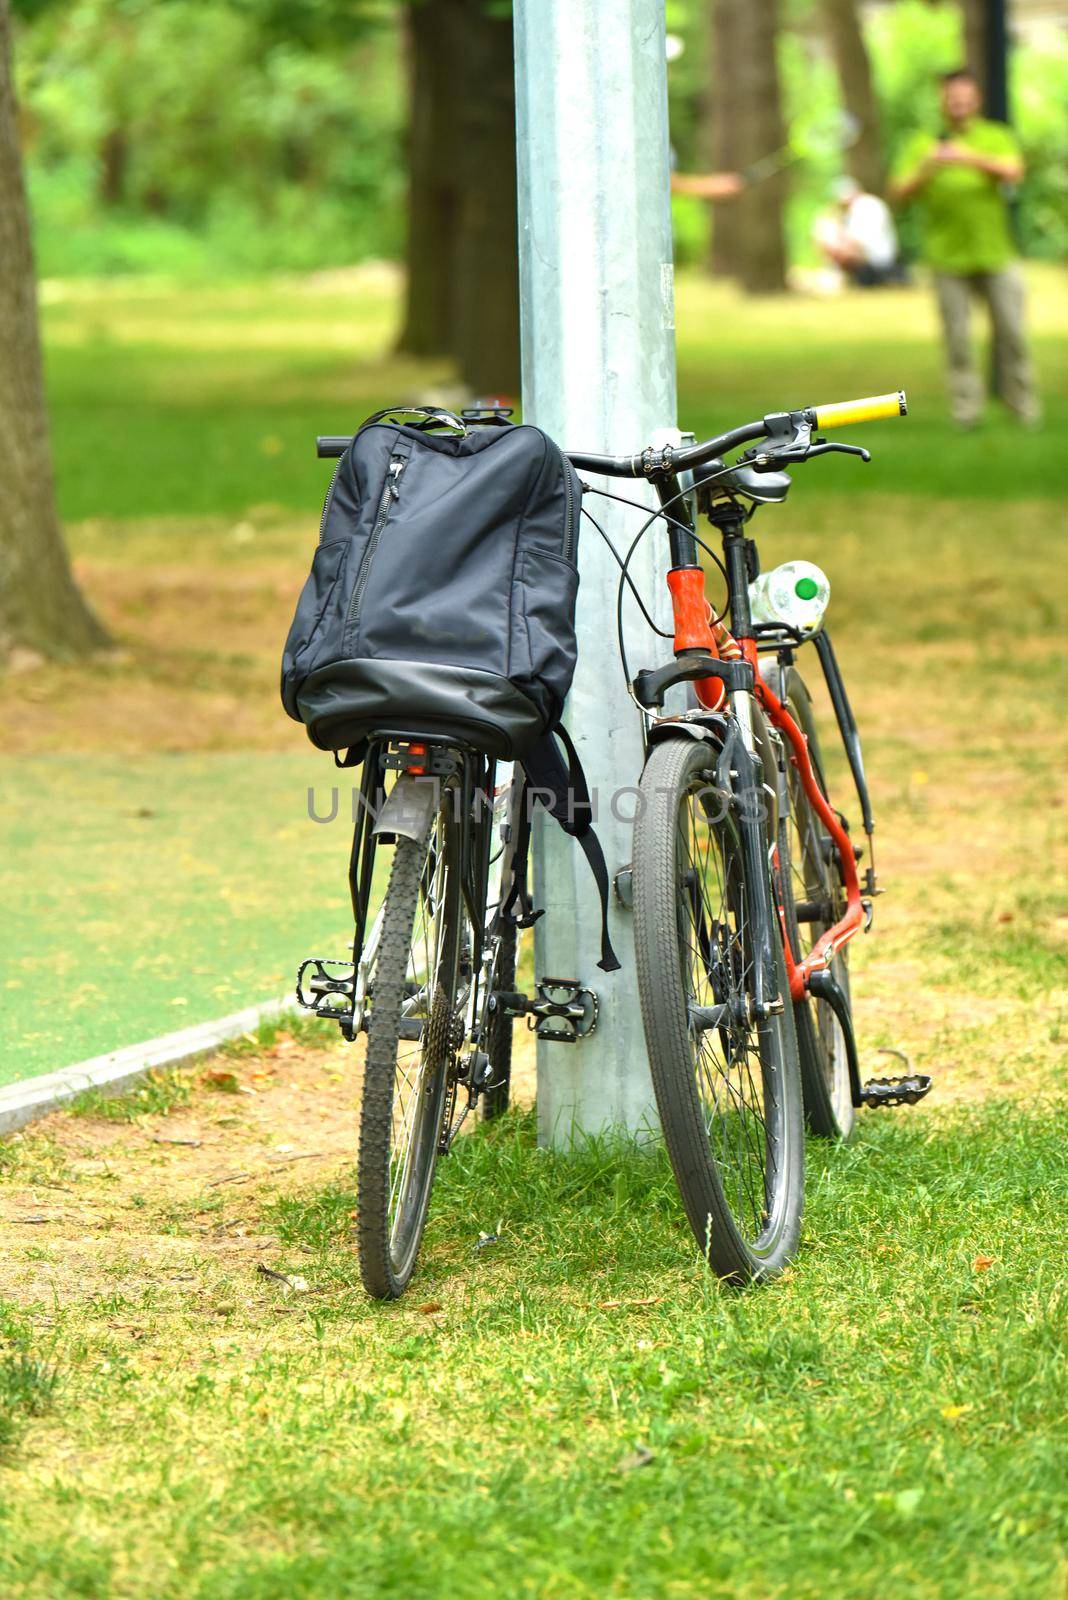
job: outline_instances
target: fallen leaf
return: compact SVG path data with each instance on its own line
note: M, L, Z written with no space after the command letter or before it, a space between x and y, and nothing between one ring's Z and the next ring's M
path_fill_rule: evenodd
M443 1308L441 1301L431 1300L420 1305L416 1308L419 1314L428 1315L434 1314L440 1312Z
M231 1070L220 1068L208 1068L202 1074L203 1081L211 1087L225 1093L237 1094L240 1090L241 1086L235 1073Z
M947 1420L955 1420L969 1412L972 1409L970 1404L955 1404L944 1406L941 1410L941 1416Z
M985 1271L990 1269L996 1261L993 1256L980 1252L975 1257L972 1264L975 1271Z

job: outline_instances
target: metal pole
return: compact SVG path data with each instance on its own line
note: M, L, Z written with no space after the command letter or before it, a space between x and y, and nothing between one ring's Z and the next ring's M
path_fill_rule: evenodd
M674 315L663 0L514 0L524 416L573 449L635 451L675 420ZM551 820L540 819L534 841L535 892L548 913L536 924L535 957L537 975L579 979L598 994L601 1013L596 1031L576 1045L538 1042L539 1139L565 1145L575 1136L617 1127L636 1131L656 1121L636 988L629 910L614 905L611 933L624 969L608 976L597 969L599 907L582 853ZM618 569L594 528L583 518L580 542L579 663L566 717L597 801L597 826L612 875L630 862L634 792L642 759L639 716L627 693L617 654L615 624ZM633 565L634 578L662 624L667 538L657 523ZM638 514L589 495L585 502L617 546L626 545L642 521ZM666 643L655 640L628 599L627 638L632 668L663 659ZM614 482L601 486L654 504L642 484Z

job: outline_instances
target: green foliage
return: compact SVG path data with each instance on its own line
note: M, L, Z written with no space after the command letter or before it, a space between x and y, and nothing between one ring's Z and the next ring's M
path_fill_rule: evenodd
M44 275L155 270L183 275L311 268L399 252L402 238L401 93L399 47L395 29L370 28L384 9L297 6L292 30L283 29L278 9L244 0L219 5L203 0L75 0L71 5L47 10L22 36L19 57L20 92L27 111L27 151L40 269ZM350 18L345 27L325 25L334 12Z
M1012 91L1016 123L1029 168L1021 190L1018 217L1019 239L1025 254L1062 261L1068 253L1068 87L1068 38L1063 31L1050 31L1040 46L1021 52L1014 69Z
M152 272L187 279L328 267L372 257L396 258L403 252L406 105L399 0L38 0L16 0L20 17L19 78L40 271L48 277ZM1068 40L1053 31L1014 52L1014 106L1030 169L1018 209L1020 240L1027 253L1057 259L1068 249ZM811 227L843 162L839 154L810 137L840 107L840 92L815 0L784 2L779 47L787 127L799 159L791 166L787 220L789 252L794 261L814 260ZM864 12L889 165L916 126L938 126L936 75L962 56L960 6L898 0ZM672 142L680 171L703 170L709 161L704 121L715 86L707 0L667 0L667 27L685 46L668 71ZM708 206L691 198L674 203L678 263L701 263L708 252ZM915 247L914 222L907 212L901 224L907 249ZM505 14L509 0L484 0L487 12Z

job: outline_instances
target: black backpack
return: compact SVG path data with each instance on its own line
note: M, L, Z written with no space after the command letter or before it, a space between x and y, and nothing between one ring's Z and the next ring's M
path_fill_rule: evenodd
M549 436L533 426L475 426L460 432L427 431L443 417L432 412L423 423L394 421L388 411L365 422L340 460L326 499L318 547L286 643L282 667L282 700L289 715L304 723L313 744L334 750L357 747L373 732L456 737L500 759L520 758L558 721L575 669L576 566L581 487L570 463Z
M301 593L283 653L281 688L284 707L320 748L346 752L345 765L361 760L370 736L454 738L495 758L522 761L539 800L583 846L596 877L602 905L602 967L618 967L607 933L608 877L581 768L559 720L576 663L575 611L581 483L561 449L537 427L505 423L469 427L446 412L404 410L379 412L364 423L340 459L326 497L312 569ZM516 881L507 908L518 922L533 920L523 883ZM517 875L525 869L525 847L517 852ZM567 746L566 765L555 740L557 733Z

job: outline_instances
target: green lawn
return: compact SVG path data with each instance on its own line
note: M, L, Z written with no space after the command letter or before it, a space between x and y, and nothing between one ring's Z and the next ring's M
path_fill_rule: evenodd
M812 1150L806 1244L794 1269L773 1288L744 1294L721 1289L698 1262L663 1158L600 1146L568 1159L537 1151L529 1115L462 1142L442 1171L419 1280L406 1302L373 1308L363 1299L349 1241L354 1196L346 1167L277 1198L278 1176L245 1186L182 1188L179 1151L162 1152L153 1138L214 1131L210 1092L201 1089L196 1122L153 1119L110 1144L116 1125L68 1124L13 1148L0 1206L46 1193L45 1222L0 1273L0 1426L7 1410L9 1447L0 1475L0 1590L20 1600L341 1600L521 1596L536 1600L758 1600L790 1596L864 1600L1055 1600L1063 1593L1066 1473L1065 1305L1061 1219L1068 1195L1056 1104L996 1105L914 1120L873 1113L850 1150ZM261 1262L308 1285L292 1292L256 1272ZM480 1231L500 1240L475 1252Z
M251 505L273 504L308 513L320 499L324 471L311 449L316 432L343 432L380 405L448 389L448 373L389 357L397 287L378 269L335 282L143 293L76 286L46 305L49 374L61 503L68 519L241 514ZM946 419L933 307L920 289L855 294L836 302L790 298L754 301L683 275L678 290L680 422L702 434L785 407L907 387L914 411L911 428L882 428L870 435L876 458L867 470L842 459L812 467L826 493L895 489L980 497L1057 496L1068 491L1067 453L1052 446L1068 423L1068 299L1059 270L1046 267L1033 275L1033 311L1050 428L1032 437L1000 424L963 439ZM642 441L619 440L621 450Z
M352 933L345 872L349 836L341 803L336 821L317 825L309 816L307 789L314 786L319 815L330 816L333 772L311 748L292 754L206 752L127 758L100 756L30 758L8 764L0 781L0 815L18 888L15 921L7 920L3 961L7 1038L0 1066L0 1084L174 1030L292 990L297 960L308 953L343 954Z

